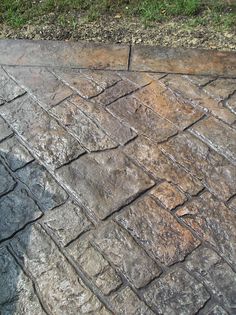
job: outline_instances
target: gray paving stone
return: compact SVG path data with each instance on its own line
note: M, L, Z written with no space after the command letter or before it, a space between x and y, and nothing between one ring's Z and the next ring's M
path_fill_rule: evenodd
M161 278L154 281L145 289L144 293L144 297L147 303L155 309L158 314L163 315L189 315L196 314L203 306L210 297L210 296L204 287L192 277L188 273L181 269L176 269L167 274Z
M221 306L217 305L215 306L214 307L214 308L210 310L207 314L208 315L228 315L228 311L227 313Z
M199 241L185 228L181 226L173 216L166 210L157 205L155 201L150 196L146 196L129 206L120 214L116 218L117 222L123 226L146 250L152 254L152 256L158 259L163 263L167 265L171 265L184 259L186 255L199 245Z
M15 181L11 175L9 173L3 164L0 161L0 196L4 194L13 189L14 185L15 185Z
M13 132L10 128L8 124L4 121L2 117L0 117L0 141L1 141L13 134Z
M191 75L184 75L184 77L188 79L188 80L201 87L205 85L215 79L217 78L213 76L207 76Z
M145 174L141 169L134 164L118 150L111 150L109 151L99 152L85 155L69 164L59 169L56 173L59 179L64 181L64 182L79 201L101 219L105 219L109 215L121 207L135 198L139 194L150 187L154 184L150 177Z
M46 211L60 205L65 202L68 197L67 193L64 190L55 180L50 173L46 170L44 166L40 165L37 161L29 164L24 167L16 172L16 176L25 184L34 195L38 201L42 206L44 211Z
M91 223L85 215L82 209L77 205L73 202L69 201L64 204L50 211L46 212L42 220L42 224L47 228L49 232L53 234L62 245L65 246L70 242L78 237L82 233L88 230L92 227Z
M16 232L24 227L28 223L33 221L40 217L42 213L36 204L29 196L25 189L18 186L11 192L4 196L0 200L0 211L1 215L0 228L0 240L6 239L12 236Z
M10 168L14 171L24 166L30 162L34 160L34 159L27 149L14 137L11 137L0 144L0 154L6 162Z
M234 93L226 102L226 106L235 114L236 114L236 93Z
M144 286L161 273L161 270L154 262L146 253L133 239L126 231L113 222L109 222L109 224L104 225L102 228L95 232L95 236L93 241L95 244L108 260L115 266L117 270L124 274L124 275L135 287L140 288Z
M38 299L34 291L32 283L28 277L24 273L19 266L15 261L10 253L4 248L0 248L0 313L3 315L17 314L18 315L46 315L42 308Z
M54 115L71 133L84 147L90 151L96 151L110 149L115 147L118 145L111 138L75 105L68 101L65 101L60 104L52 109L51 111Z
M84 69L86 70L81 70L81 74L82 73L91 80L95 82L101 87L104 89L105 89L113 85L117 82L121 80L121 79L115 72L109 71L97 70L99 71Z
M225 99L226 98L236 90L236 79L230 79L222 78L218 78L218 79L212 82L205 87L204 86L204 90L215 98L219 100Z

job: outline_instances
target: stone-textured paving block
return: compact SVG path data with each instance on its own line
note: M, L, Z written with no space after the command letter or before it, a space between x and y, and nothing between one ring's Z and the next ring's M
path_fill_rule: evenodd
M124 155L118 150L111 150L102 152L94 153L83 156L69 164L59 169L56 173L60 179L64 181L64 182L81 203L94 213L102 220L112 213L117 210L122 206L131 201L139 194L154 185L154 183L148 175L147 175Z
M81 74L82 73L88 78L96 83L101 87L104 89L105 89L113 85L122 79L114 72L110 71L97 70L92 70L84 69L86 70L81 70Z
M33 100L29 97L22 97L0 108L0 113L6 120L20 135L23 140L27 142L36 155L53 168L58 167L65 163L66 163L84 153L84 149L79 144L77 140L70 135L60 126L56 120L51 117Z
M94 100L104 106L106 106L118 99L128 94L129 94L138 88L138 86L131 82L127 80L121 80L123 81L119 81L114 85L108 88L102 93L97 97Z
M94 233L94 239L93 241L98 248L111 263L136 287L139 288L144 286L148 283L154 278L160 274L161 270L155 263L137 243L133 239L125 230L120 227L115 223L109 221L109 224L106 224Z
M152 196L161 202L166 208L171 210L184 203L187 199L187 198L178 188L171 184L167 182L163 182L153 189L150 193L151 197Z
M200 181L192 176L183 168L175 163L165 155L161 151L159 147L154 143L143 137L139 137L138 139L132 142L125 147L124 151L131 157L136 160L150 172L156 178L164 179L170 182L179 186L183 191L187 192L192 195L197 194L203 187Z
M34 160L34 159L27 149L14 137L13 137L6 140L0 144L0 154L6 162L10 168L14 171L22 167L30 162Z
M121 279L117 273L109 264L104 258L99 251L94 248L90 243L88 237L81 240L77 240L68 246L67 249L69 253L73 258L77 265L82 268L85 273L90 277L95 285L106 295L110 294L110 293L118 288L122 283Z
M25 189L21 188L18 186L15 190L2 197L0 200L0 211L1 215L0 226L0 240L2 240L11 237L14 233L23 228L26 224L35 220L40 217L42 213L36 204L29 196Z
M53 208L62 204L68 198L67 194L64 190L55 180L49 172L41 165L37 162L33 162L21 169L16 172L16 176L18 177L20 181L24 183L34 195L45 211Z
M35 67L5 67L6 71L23 87L40 102L41 106L45 108L45 109L49 109L53 106L57 104L72 94L72 90L65 85L52 74L45 68Z
M0 313L3 315L13 314L24 315L46 315L42 308L38 299L34 291L32 283L22 270L10 253L4 248L0 248Z
M217 305L213 307L214 308L210 310L207 314L208 315L228 315L228 311L227 313L221 306Z
M226 106L235 114L236 114L236 93L234 93L226 102Z
M185 103L179 94L178 96L166 88L164 84L156 81L142 89L136 92L133 96L145 104L154 111L158 114L174 124L180 129L184 129L198 120L203 116L203 113L193 107L189 104Z
M168 120L164 119L158 115L152 110L146 107L140 102L131 96L117 100L109 106L108 105L108 110L117 117L132 127L136 130L138 134L141 134L151 139L156 142L160 142L167 139L178 131L176 127L171 123Z
M124 124L115 117L110 113L104 109L104 107L98 104L95 104L85 100L78 96L74 96L69 100L74 104L82 111L93 120L96 124L98 126L103 130L114 140L118 143L122 145L129 141L136 136L136 133L128 126Z
M201 87L216 79L216 77L212 76L207 76L185 75L184 77L188 79L188 80L192 82L196 85L200 87Z
M209 189L223 200L227 200L236 193L236 167L228 160L210 148L204 143L191 134L187 133L185 134L181 134L162 145L161 144L163 151L198 178L202 180Z
M151 310L145 303L141 301L137 295L128 287L126 287L114 295L111 299L111 303L117 315L154 315L154 314Z
M163 315L189 315L196 314L203 306L210 297L210 296L204 287L192 277L188 273L181 269L176 269L167 274L161 278L154 281L144 291L144 297L148 304L154 308L158 314Z
M64 315L65 314L97 314L101 315L106 314L105 308L97 298L83 283L74 270L69 264L65 257L61 254L59 250L46 233L36 224L31 228L27 229L20 235L12 241L11 245L14 253L27 271L33 276L40 294L42 301L47 307L52 314Z
M205 91L218 100L222 100L228 98L229 95L236 91L236 79L230 79L222 78L218 78L218 79L205 86L204 89Z
M198 198L192 201L188 204L177 211L176 215L180 218L198 234L202 238L210 243L214 246L229 260L235 265L236 259L236 213L230 209L226 207L223 203L218 201L215 197L208 192L205 192Z
M144 86L150 83L154 80L154 78L151 74L139 72L121 71L117 73L124 79L126 79L136 84L140 87ZM155 75L158 76L158 74ZM160 75L163 76L163 75L164 74Z
M14 180L7 170L4 165L0 162L0 196L6 193L12 189L13 189L14 185L15 185L15 181Z
M166 210L157 205L155 201L148 196L147 196L126 208L123 212L116 217L117 222L130 232L135 239L149 252L156 258L166 265L171 265L184 259L186 255L199 245L201 243L195 238L194 238L190 231L184 227L182 227L172 215Z
M75 105L68 101L65 101L60 104L52 109L51 111L62 124L68 128L73 135L84 147L90 151L96 151L108 149L116 147L117 145L111 138Z
M194 134L211 147L227 158L231 160L236 163L236 130L230 127L223 122L213 117L210 117L194 125L191 130Z
M232 198L229 203L228 206L232 209L236 211L236 196Z
M236 307L236 303L235 299L236 295L236 274L223 260L223 259L212 250L204 247L200 247L189 256L185 264L190 273L195 275L199 279L208 287L210 288L214 295L218 297L219 300L221 300L222 305L226 305L229 307Z
M73 202L70 201L46 213L42 220L43 225L48 229L49 233L52 233L63 246L66 246L70 242L78 237L82 233L88 230L92 227L91 223L85 215L82 209L77 205Z
M3 119L3 118L0 117L0 141L1 141L13 134L13 133L9 126Z

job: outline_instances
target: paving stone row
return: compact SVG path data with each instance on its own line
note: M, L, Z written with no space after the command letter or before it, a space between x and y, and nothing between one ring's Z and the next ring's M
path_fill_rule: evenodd
M0 314L27 314L136 314L234 314L236 290L236 217L236 184L235 112L232 107L235 90L235 79L178 75L125 72L118 72L31 67L8 67L0 70L0 247Z

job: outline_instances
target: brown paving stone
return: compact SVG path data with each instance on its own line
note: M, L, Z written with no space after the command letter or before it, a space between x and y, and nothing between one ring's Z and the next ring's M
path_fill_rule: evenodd
M199 197L180 209L175 214L180 218L189 226L203 239L211 244L216 248L230 261L235 265L236 257L236 213L232 210L226 207L223 203L219 201L212 195L208 192L205 192Z
M59 169L56 173L60 179L64 181L65 185L69 188L79 201L101 219L105 219L109 215L124 205L131 201L139 194L154 185L154 183L149 176L145 174L142 170L133 163L118 150L108 150L110 151L99 152L85 155L73 162Z
M140 288L144 286L148 283L154 278L160 274L161 270L155 263L137 243L133 239L128 232L123 229L113 222L109 222L109 224L106 224L99 229L98 231L94 232L94 237L93 241L97 247L108 260L115 266L117 270L121 272L136 288Z
M92 103L85 100L78 96L74 96L69 100L74 104L82 111L88 116L103 130L114 140L119 144L123 145L129 141L136 136L136 133L128 126L124 124L115 117L105 109L102 105Z
M174 185L167 182L163 182L154 188L150 193L150 195L160 201L167 209L171 210L184 203L187 199L185 195L175 186Z
M191 129L192 132L203 141L211 147L227 158L232 161L236 164L236 130L230 127L226 124L219 120L213 117L208 117L210 118L205 119L194 125Z
M161 152L160 148L156 144L149 140L143 137L139 137L139 138L127 145L124 150L126 154L136 160L149 172L156 178L163 179L167 180L169 182L179 186L183 191L187 192L192 195L196 194L203 189L203 187L200 181L192 176L182 167L178 165Z
M146 105L158 114L163 117L170 121L174 124L180 129L184 129L198 120L203 116L203 113L190 105L192 104L186 104L179 94L179 97L167 89L163 83L155 81L149 85L139 91L135 92L133 96Z
M77 141L60 126L57 121L48 115L35 101L28 97L23 97L0 108L0 113L12 127L31 148L35 153L39 157L47 164L54 168L58 167L81 155L84 151Z
M43 68L35 67L5 67L6 71L25 89L39 101L41 106L47 110L54 106L72 94L72 90L60 81L51 73L47 69Z
M148 304L154 308L158 314L166 315L167 314L173 314L189 315L196 314L202 307L210 297L209 293L208 293L204 287L185 271L181 269L177 269L171 271L163 277L152 282L149 286L144 292L144 297Z
M187 78L190 81L197 85L197 86L201 87L216 79L216 77L212 76L207 76L191 75L187 75L183 77Z
M193 237L193 235L185 228L180 225L177 221L169 212L158 206L154 200L148 196L146 196L127 208L120 214L116 218L117 222L127 229L137 241L142 244L145 249L152 254L152 256L156 258L166 265L171 265L184 259L186 255L199 245L199 241Z
M158 115L152 110L146 107L139 101L132 97L128 97L117 100L108 107L109 111L121 120L132 127L136 130L138 134L141 134L151 139L156 142L161 142L168 139L171 136L177 133L177 128L171 123L168 120L164 119Z
M235 114L236 114L236 93L234 93L226 102L226 106Z
M50 111L71 133L83 146L90 151L96 151L110 149L115 147L118 145L100 128L86 115L76 106L72 103L68 101L64 101L55 107Z
M163 151L184 167L195 176L202 180L209 189L223 200L227 200L236 193L236 188L235 184L236 180L236 167L228 160L211 149L204 143L191 134L188 133L184 134L180 134L166 143L161 145Z
M229 207L235 211L236 211L236 196L232 198L229 203Z
M113 85L117 82L121 80L120 76L118 76L115 72L109 71L95 70L91 70L85 69L80 71L88 78L98 84L101 88L105 89Z
M1 141L13 134L13 132L10 128L8 124L3 120L4 119L0 117L0 141Z
M144 86L152 82L155 79L152 76L146 73L135 72L125 71L120 71L119 74L123 79L126 79L136 84L141 87L142 86Z
M5 194L9 191L13 189L15 185L15 181L14 180L0 160L0 196Z
M222 78L218 78L218 79L212 82L204 87L204 91L205 91L218 100L222 100L228 98L230 94L232 94L235 90L236 92L236 79L230 79Z

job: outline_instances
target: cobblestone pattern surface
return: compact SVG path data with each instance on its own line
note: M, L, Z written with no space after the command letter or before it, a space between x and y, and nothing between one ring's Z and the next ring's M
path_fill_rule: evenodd
M236 79L188 75L162 74L117 71L81 70L38 67L2 66L0 73L0 314L32 315L36 314L61 315L93 314L104 315L151 315L155 314L172 315L203 315L236 314L236 100Z

